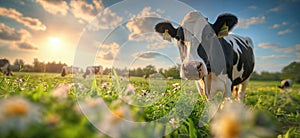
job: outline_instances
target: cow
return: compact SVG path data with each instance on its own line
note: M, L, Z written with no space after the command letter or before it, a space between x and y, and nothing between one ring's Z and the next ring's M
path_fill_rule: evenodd
M103 73L103 68L100 64L99 66L90 66L86 67L86 70L84 74L83 73L83 78L86 78L87 75L92 76L96 74L100 74L102 77Z
M278 88L285 90L283 89L290 88L291 88L293 83L293 81L289 79L286 79L281 81L281 85L277 87L280 87Z
M80 70L80 68L79 67L69 66L63 66L61 74L62 77L66 76L68 74L79 74Z
M196 80L196 85L200 94L205 94L207 100L210 101L214 95L221 91L223 95L223 100L229 100L232 95L232 90L238 89L237 101L243 102L247 85L251 74L254 68L254 57L252 40L248 37L244 37L228 32L237 24L238 20L236 16L228 13L220 15L218 17L214 24L209 23L199 12L194 11L186 14L180 25L176 29L171 23L167 21L160 22L155 25L155 31L161 34L165 40L168 36L177 40L177 44L180 52L180 56L182 63L180 73L181 78L191 80ZM221 49L219 53L217 51L213 51L218 45ZM216 54L211 54L215 52Z
M6 59L0 59L0 71L7 76L12 76L13 75L10 68L10 64L8 60Z

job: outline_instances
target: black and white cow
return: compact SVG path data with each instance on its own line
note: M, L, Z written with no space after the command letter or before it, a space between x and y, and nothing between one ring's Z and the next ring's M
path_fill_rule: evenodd
M292 87L293 81L289 79L286 79L281 81L281 85L277 87L281 88L279 89L284 89Z
M238 92L237 100L242 101L244 100L245 91L248 84L249 78L254 68L254 63L253 44L251 39L247 37L243 37L233 34L218 38L217 35L226 22L227 30L230 31L237 22L237 17L231 14L224 14L219 16L214 24L210 24L199 12L189 12L183 19L180 26L176 28L169 22L166 21L156 24L155 31L162 34L164 36L167 32L171 37L176 39L180 53L182 64L180 74L181 78L192 80L196 80L197 87L200 94L206 94L207 100L211 100L216 93L220 91L223 93L223 98L227 99L231 97L233 88L237 86ZM218 46L221 51L214 51Z
M69 66L63 66L61 74L62 77L66 76L68 74L79 74L80 68L79 67Z
M0 59L0 71L4 74L8 76L12 76L13 75L10 68L10 64L8 60L6 59Z
M83 76L85 79L87 75L92 76L96 74L100 74L102 77L103 73L103 67L99 65L100 66L88 66L86 69L85 74L84 72Z

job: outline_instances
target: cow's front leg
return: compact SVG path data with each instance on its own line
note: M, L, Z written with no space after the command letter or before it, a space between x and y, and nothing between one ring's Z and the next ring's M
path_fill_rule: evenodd
M237 99L239 102L243 102L244 100L246 88L248 84L249 80L248 78L247 80L246 80L240 84L238 92L238 96Z
M205 85L204 80L200 79L202 80L199 80L195 81L197 89L200 95L205 95Z
M225 101L230 101L230 98L232 94L232 82L228 77L225 82L225 89L223 97Z

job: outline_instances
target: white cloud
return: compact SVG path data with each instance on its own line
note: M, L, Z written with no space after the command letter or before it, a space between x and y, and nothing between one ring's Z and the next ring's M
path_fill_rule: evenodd
M259 7L255 6L252 5L252 6L247 7L252 10L255 10Z
M275 29L280 27L280 24L274 24L271 28Z
M113 60L117 53L118 53L119 49L119 47L120 47L118 43L112 42L114 43L108 44L104 44L100 45L99 52L97 57L105 60Z
M142 52L134 53L132 56L135 58L145 60L153 60L157 57L161 56L161 54L153 51L148 51L146 52Z
M292 30L290 29L287 29L280 31L276 34L280 35L284 35L292 32Z
M300 58L300 44L296 44L295 46L296 52L296 57L299 58Z
M278 45L277 44L273 44L266 42L262 43L259 43L258 46L259 47L266 49L278 47Z
M270 49L274 51L279 52L290 53L294 51L294 48L293 47L281 48L280 48L278 44L274 44L266 42L262 43L260 43L259 42L258 47L265 49Z
M270 55L266 56L260 56L261 59L272 59L285 58L290 58L293 56L283 55Z
M262 17L252 17L248 19L239 19L237 27L240 28L249 28L250 25L260 24L265 23L266 19L266 17L264 16L260 16Z
M257 72L267 71L270 72L278 72L282 70L282 68L286 66L287 64L286 62L286 64L270 63L265 63L261 64L257 64L255 65L255 69L253 69Z
M66 15L68 13L69 7L67 2L66 1L50 0L36 0L44 9L46 11L50 13L55 15L57 14Z
M1 7L0 8L0 15L3 16L10 18L24 25L25 26L29 27L30 29L37 30L42 30L42 31L46 30L46 27L39 19L35 18L27 17L23 16L23 14L19 12L14 9L10 8L9 9Z
M89 30L98 31L96 30L103 29L109 29L117 27L123 20L123 18L119 16L115 13L113 12L108 8L107 8L103 10L104 11L100 13L93 22L89 24L88 29Z
M281 10L281 7L277 6L279 7L276 7L272 8L268 11L273 12L277 12Z
M140 13L136 15L132 15L131 20L126 25L127 29L128 28L131 33L128 39L131 40L139 41L146 40L150 40L150 41L157 38L157 35L148 35L147 37L143 37L143 34L144 33L146 33L153 32L156 21L157 22L157 18L158 18L162 16L159 15L164 12L163 11L158 9L159 10L153 11L152 12L151 7L145 7ZM141 39L136 39L136 38L140 38ZM158 17L156 18L152 18L154 17ZM138 36L141 35L142 35L142 36Z
M147 45L147 48L151 50L156 50L165 48L168 44L170 42L164 41L157 41L159 42L152 43Z
M28 38L32 37L31 36L31 35L28 31L23 29L17 30L15 30L15 29L5 25L6 24L0 23L0 42L3 43L7 44L12 48L18 49L31 50L38 50L37 46L33 43L28 41Z
M28 41L23 41L25 42L18 42L13 44L13 45L11 46L16 47L20 49L27 50L38 50L37 46L33 43Z
M9 41L22 41L27 38L31 36L31 35L27 30L21 29L17 31L15 29L5 25L6 24L0 23L0 40Z
M281 27L282 26L288 25L287 24L287 22L283 22L279 24L275 24L269 27L271 29L276 29Z
M102 3L102 1L97 0L93 0L93 2L94 3L90 4L84 1L78 0L71 0L70 5L70 9L73 14L76 18L81 19L87 22L89 22L93 19L95 18L95 17L104 7Z

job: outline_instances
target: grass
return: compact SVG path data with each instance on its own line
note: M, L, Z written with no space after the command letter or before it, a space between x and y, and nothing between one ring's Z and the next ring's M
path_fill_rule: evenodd
M0 97L2 102L13 97L22 97L37 107L37 121L33 123L28 123L21 130L11 129L6 129L0 124L0 137L65 137L109 137L99 132L95 124L90 122L98 119L95 115L106 117L100 113L94 112L102 108L100 103L95 106L91 106L93 102L87 101L88 97L92 99L100 98L109 105L110 110L114 112L118 110L119 105L124 105L119 99L122 94L120 90L126 90L128 84L113 80L105 76L95 81L85 81L82 79L73 79L70 75L63 78L60 74L40 73L15 73L13 77L0 76ZM210 133L210 123L202 120L204 116L203 112L207 103L194 89L194 83L190 82L181 82L181 80L153 81L137 77L131 77L129 81L135 86L135 94L124 98L128 98L132 100L133 104L128 106L129 109L128 114L136 122L149 122L149 129L143 133L139 133L136 129L129 130L134 133L124 133L123 137L130 136L141 137L156 132L162 134L169 132L165 137L213 137ZM275 137L300 137L300 84L295 84L292 89L285 91L281 91L276 87L281 83L277 82L251 81L246 91L245 105L252 110L265 114L263 115L268 119L257 122L273 129ZM66 98L53 96L53 91L62 84L73 84L68 90ZM82 106L89 105L84 114L78 111L78 103L83 103ZM2 110L0 108L0 122L14 123L7 121L7 116L1 116ZM118 124L109 129L115 132L122 125ZM118 114L123 117L127 116L124 111ZM172 85L176 83L182 84L183 87ZM108 83L107 87L103 87L103 83ZM159 125L162 122L168 125ZM156 119L161 119L155 122Z

